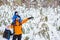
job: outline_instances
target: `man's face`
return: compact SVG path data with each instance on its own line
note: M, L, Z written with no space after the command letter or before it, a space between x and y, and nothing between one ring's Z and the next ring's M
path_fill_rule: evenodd
M17 17L16 20L19 20L19 17Z

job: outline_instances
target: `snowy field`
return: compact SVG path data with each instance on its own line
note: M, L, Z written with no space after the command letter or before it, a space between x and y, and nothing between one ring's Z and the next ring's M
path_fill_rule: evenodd
M12 22L12 19L11 19L13 14L14 14L14 11L18 11L19 14L22 17L22 19L27 18L33 16L35 18L27 22L26 24L23 24L23 32L25 33L22 35L22 40L60 40L60 31L58 31L59 30L59 27L60 25L59 24L60 24L60 7L57 7L57 8L50 8L49 6L48 8L42 8L42 7L36 9L35 8L30 8L29 10L28 8L25 8L25 6L14 6L14 8L16 8L16 10L13 10L13 8L11 8L11 6L3 5L0 7L0 23L1 23L0 32L3 32L7 25L10 24ZM2 38L2 35L0 35L0 40L5 40L4 38ZM12 36L10 40L12 40ZM17 7L17 8L16 7Z

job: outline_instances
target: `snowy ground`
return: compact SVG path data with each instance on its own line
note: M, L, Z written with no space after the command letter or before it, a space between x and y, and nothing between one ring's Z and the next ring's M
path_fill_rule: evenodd
M8 39L3 38L1 34L0 36L0 40L6 40ZM12 40L12 39L13 38L9 39Z
M16 10L20 13L19 14L22 18L22 19L33 16L35 18L29 21L25 24L24 23L23 28L24 34L22 36L22 40L60 40L60 31L58 31L60 24L59 26L60 22L60 7L54 8L47 7L49 8L43 8L41 7L37 9L31 8L28 10L29 9L24 7L26 6L18 6L17 9L15 5ZM15 10L13 10L10 6L4 5L3 4L0 8L0 21L1 23L0 32L3 32L6 26L5 27L5 23L7 25L11 23L12 22L11 19L13 14ZM0 37L1 39L0 40L5 40L4 37L3 39L1 34ZM48 19L45 18L46 16L47 18ZM12 36L11 39L12 40ZM9 10L9 11L8 12L8 10Z

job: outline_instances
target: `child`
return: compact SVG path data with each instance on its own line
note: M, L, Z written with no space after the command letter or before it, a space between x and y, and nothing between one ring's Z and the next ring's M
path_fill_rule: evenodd
M20 16L19 16L17 11L16 10L12 18L13 22L11 23L15 23L16 18L19 17L20 18L19 21L20 23L22 20Z
M10 36L12 35L10 29L9 31L9 27L8 25L5 29L4 33L3 34L3 38L7 38L5 39L10 40Z

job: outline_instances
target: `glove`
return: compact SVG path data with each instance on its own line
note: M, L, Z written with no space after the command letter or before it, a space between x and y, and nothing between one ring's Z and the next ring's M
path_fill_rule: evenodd
M16 24L12 22L11 25L12 25Z
M35 17L30 17L27 19L33 19Z
M18 14L17 16L20 18L20 16Z

